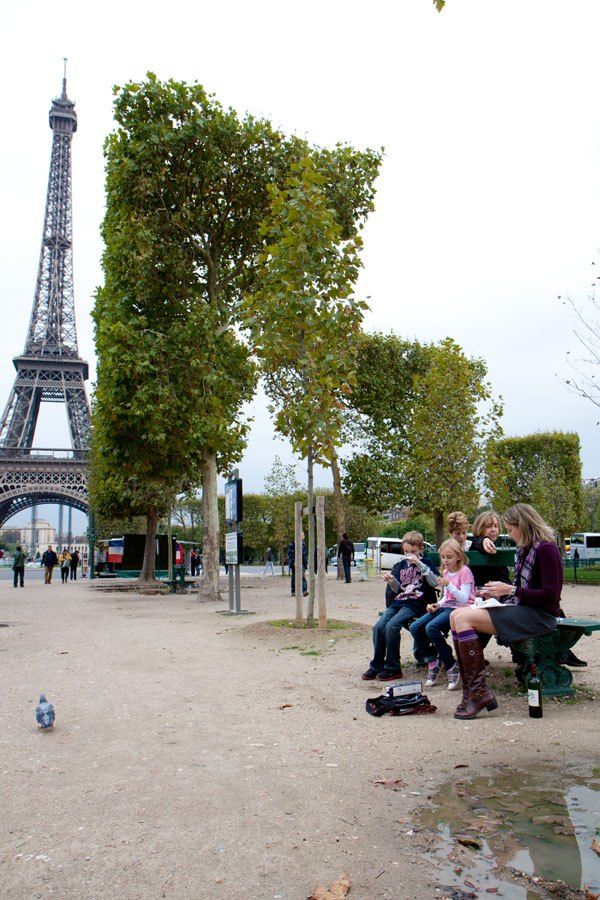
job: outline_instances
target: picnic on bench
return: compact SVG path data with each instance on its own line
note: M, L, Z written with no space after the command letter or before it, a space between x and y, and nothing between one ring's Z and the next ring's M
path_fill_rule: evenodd
M511 649L518 679L527 686L535 662L544 696L566 696L573 693L573 677L566 665L586 666L571 651L580 638L600 629L600 620L568 619L560 607L562 584L562 559L551 529L529 504L515 504L502 517L517 549L498 549L495 545L502 519L491 510L479 515L473 526L474 540L466 551L466 526L439 547L439 553L421 558L424 542L419 532L409 532L402 538L404 556L386 576L386 608L373 628L374 655L362 680L392 681L402 677L400 662L400 635L403 627L409 630L414 640L413 651L418 664L428 664L427 687L433 686L445 669L449 691L462 686L463 696L453 716L460 719L474 719L483 709L494 710L499 706L485 679L484 647L492 636ZM510 582L509 569L514 563L514 583ZM446 639L451 632L453 648ZM457 516L467 521L463 513L452 513ZM435 588L442 592L438 601Z

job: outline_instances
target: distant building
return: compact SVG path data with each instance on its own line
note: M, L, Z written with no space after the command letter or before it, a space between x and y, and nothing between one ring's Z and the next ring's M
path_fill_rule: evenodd
M597 487L595 488L600 487L600 477L596 477L594 478L583 478L583 486Z
M49 545L55 546L56 542L56 528L47 521L42 519L35 519L33 522L19 529L19 539L21 544L28 548L33 558L37 556L38 552L43 553L44 549Z
M410 513L410 508L405 506L401 507L399 506L395 506L381 513L381 518L387 523L401 522L407 519Z

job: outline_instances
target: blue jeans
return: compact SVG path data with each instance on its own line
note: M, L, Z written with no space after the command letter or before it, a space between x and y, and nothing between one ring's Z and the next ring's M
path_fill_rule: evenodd
M397 671L401 670L400 657L400 632L403 627L408 627L409 622L419 615L419 610L407 605L397 606L392 605L386 609L373 628L374 656L370 663L370 667L375 671L380 672L384 670Z
M349 556L342 555L342 560L344 572L345 579L346 583L351 583L351 557Z
M410 631L414 639L416 648L427 662L433 661L435 658L439 658L446 669L450 668L456 663L451 649L445 639L450 627L450 615L453 609L443 608L433 613L427 613L410 626ZM431 656L431 651L427 652L431 644L435 648L436 656Z

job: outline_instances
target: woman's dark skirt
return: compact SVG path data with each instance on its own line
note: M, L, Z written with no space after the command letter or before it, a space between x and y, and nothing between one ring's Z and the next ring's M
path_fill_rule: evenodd
M502 606L487 608L498 638L504 644L509 644L532 637L545 634L555 629L557 621L556 617L546 612L530 606L509 604Z

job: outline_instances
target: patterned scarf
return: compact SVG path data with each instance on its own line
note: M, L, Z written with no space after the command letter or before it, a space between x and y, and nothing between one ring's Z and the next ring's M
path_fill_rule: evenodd
M515 587L529 588L530 586L533 568L541 541L536 541L528 547L519 547L516 552L515 558L514 577L514 583ZM518 603L518 598L510 597L507 602Z

